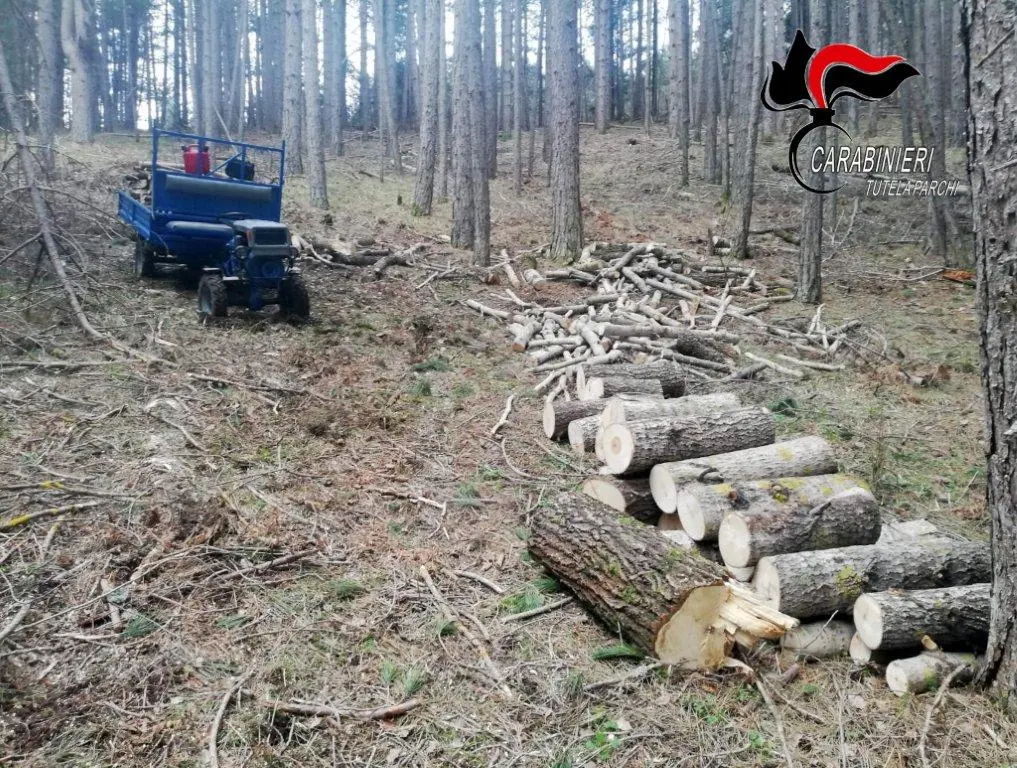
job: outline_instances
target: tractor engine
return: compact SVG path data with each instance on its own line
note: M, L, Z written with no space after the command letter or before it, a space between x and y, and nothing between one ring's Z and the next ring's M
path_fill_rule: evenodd
M288 228L276 222L244 219L233 222L234 236L230 245L230 258L226 272L243 279L249 289L249 305L251 309L260 309L264 304L276 302L282 281L292 269L293 255Z

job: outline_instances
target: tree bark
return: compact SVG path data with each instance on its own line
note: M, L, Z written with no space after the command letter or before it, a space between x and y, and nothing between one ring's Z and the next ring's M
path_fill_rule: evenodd
M661 381L657 379L646 379L623 376L612 376L592 377L587 380L585 388L579 392L579 400L599 400L621 394L662 399L664 395Z
M611 425L605 429L603 439L605 463L612 474L624 474L647 470L656 464L706 456L773 443L775 435L773 418L767 408L749 407L716 413L706 417L662 419Z
M813 505L814 497L808 498L804 504L800 501L802 493L796 492L788 503L752 505L746 510L735 510L727 514L720 526L718 541L725 563L734 567L754 566L762 557L776 554L873 543L879 538L880 515L876 500L869 491L859 486L838 492L823 486L821 495L827 498ZM791 478L788 482L818 483L822 478Z
M95 43L91 10L84 0L63 0L63 11L61 19L61 38L64 51L67 56L71 77L71 140L81 143L92 142L96 128L93 117L93 107L96 97L94 69L99 58L99 53Z
M685 530L696 540L712 540L717 538L726 516L737 510L743 510L748 515L766 516L783 513L794 517L796 513L805 513L843 491L859 488L858 481L848 475L823 474L802 477L791 476L769 479L756 479L715 483L691 482L683 485L677 496L676 511ZM879 534L879 519L877 510L874 524L866 517L867 540L833 543L832 547L875 542ZM804 535L809 530L807 521L801 520ZM750 565L754 563L729 563L740 567ZM707 457L707 463L714 457Z
M684 370L672 361L662 360L658 360L646 363L627 363L597 364L583 367L583 379L590 379L596 377L628 377L634 379L655 379L660 381L665 397L674 398L679 397L685 393L686 379Z
M439 199L444 201L448 196L448 175L451 164L448 83L448 64L446 58L445 16L445 2L441 0L438 9L439 43L438 93L439 117L439 166L437 170L436 192Z
M929 589L939 587L983 583L990 579L991 569L989 547L981 542L943 540L939 541L872 545L785 554L762 558L757 565L753 584L762 600L773 608L800 618L827 616L835 611L850 612L857 598L865 593L897 589Z
M781 650L790 651L804 657L819 658L829 658L843 655L848 651L854 632L854 626L848 621L828 621L824 620L801 625L787 632L781 639Z
M491 96L491 108L484 114L483 131L487 174L489 178L495 178L497 174L498 126L497 102L498 84L498 75L496 57L496 0L484 0L483 29L483 44L482 48L483 62L483 91Z
M437 153L439 112L442 108L439 97L439 69L444 63L440 43L441 0L425 0L422 22L424 32L422 104L420 131L420 146L414 195L413 215L431 216Z
M523 168L522 137L524 107L523 92L524 67L523 48L523 18L526 8L525 0L516 0L516 5L514 13L514 23L515 29L513 37L515 42L513 76L513 136L514 158L514 191L517 197L522 196ZM510 0L502 0L506 3Z
M1011 710L1017 712L1017 492L1017 452L1013 435L1014 416L1017 412L1017 350L1011 341L1017 337L1017 317L1012 296L1012 255L1017 249L1013 224L1012 201L1017 198L1017 167L1012 162L1011 151L1017 140L1017 97L1012 86L1012 74L1017 68L1017 47L1009 43L999 44L1000 37L1017 24L1017 12L1011 5L967 0L969 165L975 227L975 259L980 317L981 375L985 395L988 508L991 519L993 562L992 618L983 680L1010 694Z
M370 10L371 0L360 0L359 11L360 37L360 66L358 90L359 107L362 139L366 138L366 133L373 128L373 108L371 102L371 91L368 73L368 53L367 30Z
M328 148L337 156L344 155L344 137L343 132L346 109L346 87L347 65L346 32L346 0L327 0L325 19L327 33L325 37L325 102L326 118L325 122Z
M451 245L457 248L472 248L474 240L474 197L473 192L471 143L468 44L470 16L467 0L456 0L454 22L452 105L452 216Z
M740 480L809 476L834 473L837 469L837 462L832 448L824 438L809 436L754 448L689 460L659 464L650 473L651 488L657 505L666 513L676 513L679 492L690 482L727 483Z
M928 636L940 647L983 651L987 639L989 626L991 584L986 583L906 592L883 592L864 594L856 600L853 611L856 630L863 643L873 650L921 648L923 636Z
M582 247L583 235L580 202L579 155L579 85L578 80L576 0L557 0L548 5L548 40L549 92L552 145L550 175L551 197L551 233L550 258L558 263L571 263L575 261Z
M472 21L468 43L468 57L469 75L468 79L470 136L471 176L473 188L473 209L474 219L473 244L474 264L478 266L488 266L490 262L490 232L489 163L485 145L486 130L485 123L488 113L494 109L494 95L492 91L490 101L485 97L481 35L481 18L479 0L469 0Z
M978 673L982 663L978 656L967 653L953 653L927 652L911 658L892 661L887 665L886 680L888 688L898 696L909 694L916 695L936 689L958 666L963 667L963 671L955 677L954 681L960 683L972 680Z
M669 107L669 132L671 136L678 139L680 155L680 177L682 186L687 186L689 181L689 127L690 123L689 86L689 68L690 56L689 51L690 29L688 0L670 0L669 7L670 40Z
M611 0L595 0L595 26L594 47L595 69L595 125L597 132L602 134L606 132L609 112L610 91L611 41L609 30L610 26Z
M736 258L750 258L748 238L750 232L753 206L757 142L759 130L761 107L761 100L758 96L748 99L751 106L747 119L746 132L746 142L742 172L739 176L740 189L736 197L740 207L739 228L734 250ZM759 1L746 6L753 9L751 72L749 82L754 84L761 81L764 4Z
M610 398L600 420L603 426L619 423L694 415L708 415L717 411L737 409L742 405L737 394L729 392L720 392L711 394L682 397L671 397L670 399L660 400L619 396Z
M596 439L600 423L599 415L592 416L576 419L569 424L567 430L569 443L576 454L595 453Z
M285 85L283 109L283 139L286 143L286 174L303 174L302 150L304 145L301 127L301 52L302 29L301 24L301 0L286 0L285 29L285 68L284 77ZM204 71L203 76L207 78L208 73Z
M375 51L376 78L378 86L379 115L386 142L386 155L393 164L397 173L402 173L402 165L395 105L394 50L391 32L392 21L395 11L394 0L374 0Z
M320 94L318 60L318 46L316 0L303 0L302 17L303 62L303 76L305 89L306 127L306 138L308 161L310 168L308 176L310 202L313 207L321 209L328 209L329 205L326 180L324 148L322 140Z
M717 668L723 663L735 639L749 643L760 637L777 637L794 623L779 614L763 612L755 616L746 608L753 603L748 593L724 583L724 572L718 565L671 545L658 531L581 497L563 493L548 509L538 510L533 519L529 548L534 558L561 580L613 633L620 633L636 647L664 662L688 668Z
M36 33L38 70L37 81L39 131L43 160L47 167L52 167L54 158L53 147L57 127L62 121L62 107L57 100L57 95L61 90L63 67L60 45L59 22L59 13L60 3L56 0L38 0Z
M649 525L656 525L660 512L653 501L646 478L625 479L599 475L588 478L583 485L584 494L618 511Z

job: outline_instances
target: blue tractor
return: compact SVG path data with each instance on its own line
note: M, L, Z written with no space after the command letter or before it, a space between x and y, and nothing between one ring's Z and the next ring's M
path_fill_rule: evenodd
M277 304L282 314L303 320L310 316L310 303L307 288L295 264L295 253L287 227L280 222L286 144L276 148L155 129L152 133L152 159L148 195L139 199L124 189L118 194L118 215L135 233L134 273L138 278L153 276L159 263L180 265L198 276L198 315L203 319L226 317L230 305L257 310L268 304ZM159 164L160 143L165 140L183 149L183 165Z

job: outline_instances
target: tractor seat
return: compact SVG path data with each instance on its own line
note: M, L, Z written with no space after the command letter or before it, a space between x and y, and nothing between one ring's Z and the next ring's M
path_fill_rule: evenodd
M229 239L233 234L233 227L229 225L205 222L183 221L168 221L165 226L167 231L175 235L202 238Z

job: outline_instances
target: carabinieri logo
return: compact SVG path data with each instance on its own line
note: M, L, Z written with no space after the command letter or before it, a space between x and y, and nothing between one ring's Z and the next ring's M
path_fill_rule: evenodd
M866 101L880 100L889 96L909 77L920 74L916 68L899 55L874 56L853 45L841 43L830 44L818 50L811 47L802 32L798 30L783 66L774 60L761 94L762 104L772 112L803 108L809 109L812 120L795 133L790 142L788 159L790 171L799 185L812 192L823 194L837 191L833 189L817 189L808 185L801 176L796 155L798 146L809 132L825 126L831 126L850 138L846 130L833 122L833 103L842 96L851 96Z

